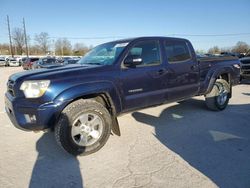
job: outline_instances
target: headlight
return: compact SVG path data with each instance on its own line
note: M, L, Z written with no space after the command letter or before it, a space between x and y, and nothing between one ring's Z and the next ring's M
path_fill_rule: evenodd
M36 80L32 81L24 81L19 89L23 91L26 98L38 98L42 96L46 91L48 89L50 82L49 80Z
M234 64L233 66L236 68L240 69L241 68L239 64Z

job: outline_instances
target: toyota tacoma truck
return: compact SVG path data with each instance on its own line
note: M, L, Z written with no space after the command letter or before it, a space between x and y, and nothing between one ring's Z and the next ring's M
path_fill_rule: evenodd
M186 39L162 37L141 37L114 41L99 45L86 54L77 64L60 67L28 71L14 74L9 77L5 99L6 112L14 126L20 129L30 131L37 131L50 129L54 131L57 143L65 150L74 155L86 155L95 152L104 146L111 134L121 135L117 118L121 114L148 107L187 99L194 96L204 95L206 104L209 109L216 111L220 111L226 108L232 95L232 86L239 82L240 72L240 63L237 57L206 57L197 59L195 52L190 42Z

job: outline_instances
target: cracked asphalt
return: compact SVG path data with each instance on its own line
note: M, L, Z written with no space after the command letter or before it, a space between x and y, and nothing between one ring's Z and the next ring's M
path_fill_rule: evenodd
M57 146L52 133L42 133L24 132L13 127L4 111L4 93L6 89L6 83L9 75L22 70L21 68L9 67L0 67L0 123L0 186L5 188L14 187L44 187L48 188L65 187L88 187L92 188L107 187L146 187L150 188L195 187L206 187L246 188L250 187L250 80L245 82L233 88L233 96L227 109L221 112L213 112L206 109L203 97L196 97L184 102L168 104L146 109L121 116L118 120L120 124L122 137L111 136L106 145L98 152L88 156L76 158L64 152Z

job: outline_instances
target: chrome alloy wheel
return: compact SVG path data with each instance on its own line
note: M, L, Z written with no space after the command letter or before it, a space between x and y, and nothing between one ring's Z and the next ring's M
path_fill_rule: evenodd
M217 101L219 105L224 105L227 100L228 96L228 92L225 88L223 84L220 84L219 86L218 84L219 94L217 97Z
M103 132L104 128L104 122L102 118L98 115L94 113L83 113L85 114L81 114L74 122L72 126L71 133L72 138L75 143L80 146L89 146L97 142L101 136Z

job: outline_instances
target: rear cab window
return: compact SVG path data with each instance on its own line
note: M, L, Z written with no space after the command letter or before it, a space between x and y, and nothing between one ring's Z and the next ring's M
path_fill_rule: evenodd
M164 46L167 57L168 63L172 64L175 63L180 63L188 61L192 59L191 53L190 50L186 41L179 41L169 40L164 42Z

